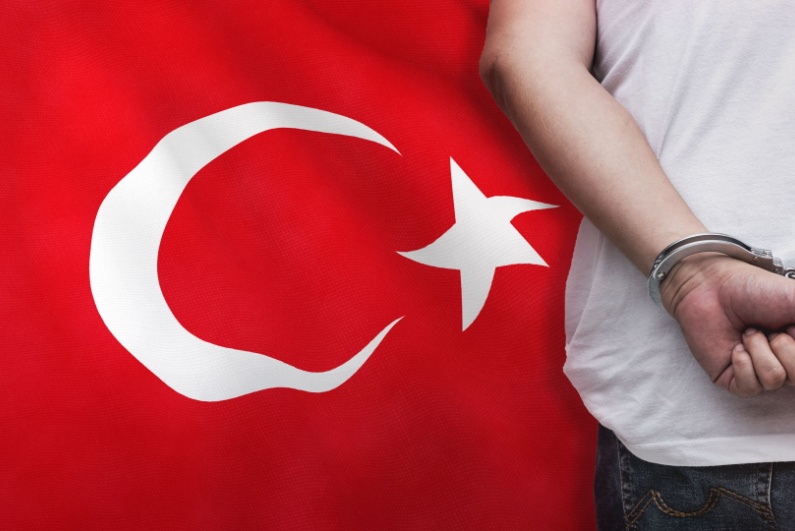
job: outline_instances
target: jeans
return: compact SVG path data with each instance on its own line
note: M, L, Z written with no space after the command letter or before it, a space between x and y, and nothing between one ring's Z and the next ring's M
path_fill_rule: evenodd
M595 497L598 529L606 531L621 530L736 530L741 531L764 530L795 530L795 462L760 463L704 467L684 467L660 465L642 460L629 452L610 430L599 425L595 486Z

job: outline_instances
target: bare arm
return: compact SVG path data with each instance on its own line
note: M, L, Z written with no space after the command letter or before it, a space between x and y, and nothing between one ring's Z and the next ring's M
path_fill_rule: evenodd
M484 50L481 59L481 76L497 102L511 120L542 167L563 193L646 275L655 257L666 245L684 236L707 231L671 184L634 119L590 74L596 35L595 0L492 0ZM795 340L782 333L770 344L764 334L748 328L754 326L767 330L782 330L795 322L795 283L727 257L703 254L690 257L677 266L661 287L665 308L677 319L694 356L715 383L740 396L751 396L763 389L774 390L787 381L795 384Z
M621 249L642 272L648 272L656 255L668 244L680 238L706 230L670 183L640 129L630 115L590 74L595 42L596 18L594 0L493 0L491 6L485 47L481 60L481 75L497 102L513 123L547 174L572 202Z

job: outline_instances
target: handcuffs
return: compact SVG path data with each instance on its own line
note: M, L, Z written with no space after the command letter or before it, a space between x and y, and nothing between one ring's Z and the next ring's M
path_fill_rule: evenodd
M685 257L704 252L717 252L743 261L774 273L790 278L795 280L795 268L785 268L781 260L773 255L770 250L752 247L735 238L724 234L714 233L704 233L686 237L676 241L669 245L659 254L655 260L648 277L648 286L650 297L657 305L661 305L660 285L674 266Z

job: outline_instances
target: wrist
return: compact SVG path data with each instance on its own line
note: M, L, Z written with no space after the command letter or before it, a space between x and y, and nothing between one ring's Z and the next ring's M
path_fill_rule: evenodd
M675 317L677 305L699 286L719 275L723 264L734 261L734 259L718 252L704 252L683 258L672 267L660 284L660 303L669 314Z
M773 256L771 251L764 249L752 247L735 238L724 234L712 233L699 233L678 240L670 244L659 254L655 260L648 277L649 294L655 303L661 304L661 284L676 265L684 259L693 255L715 252L761 268L774 273L787 276L791 278L795 277L795 270L789 269L785 270L781 260Z

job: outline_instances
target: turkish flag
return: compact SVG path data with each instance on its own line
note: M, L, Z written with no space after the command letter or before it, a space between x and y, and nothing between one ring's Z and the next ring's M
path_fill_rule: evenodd
M488 10L487 0L372 2L273 1L37 2L10 0L0 6L1 42L0 335L3 359L0 390L0 529L586 529L593 526L591 494L595 425L564 376L563 291L579 216L545 176L480 82L477 67Z

